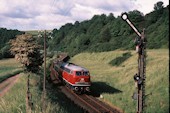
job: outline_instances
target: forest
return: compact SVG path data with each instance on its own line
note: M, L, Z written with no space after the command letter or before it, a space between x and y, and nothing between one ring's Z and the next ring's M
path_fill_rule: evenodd
M97 52L110 51L118 49L135 49L134 42L134 40L137 36L134 31L130 28L126 22L122 20L121 16L115 17L113 13L110 13L108 16L104 14L100 15L94 15L90 20L86 20L81 22L76 21L74 24L70 23L68 23L64 25L59 29L54 29L53 32L53 36L54 38L50 41L49 42L49 50L52 51L63 51L67 52L71 55L74 55L78 53L85 52ZM169 5L165 7L161 6L154 6L154 11L149 13L144 16L143 13L137 10L127 12L130 20L141 33L144 28L147 40L147 49L168 48L169 46Z
M5 28L0 28L0 59L5 58L13 57L13 55L11 55L9 51L10 47L10 44L8 43L10 39L12 39L16 38L17 35L20 35L24 33L24 32L17 30L13 30L11 29L9 30Z

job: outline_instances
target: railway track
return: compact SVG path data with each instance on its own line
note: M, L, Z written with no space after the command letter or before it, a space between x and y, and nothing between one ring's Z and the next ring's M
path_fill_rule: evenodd
M109 109L107 105L103 105L103 103L102 102L98 100L94 97L87 95L80 95L80 96L82 100L83 101L85 101L83 102L87 104L89 108L93 109L93 113L95 112L98 113L120 113L116 111L118 110ZM92 112L91 110L90 112Z
M75 93L68 88L64 86L60 86L61 91L70 99L76 104L82 108L83 108L85 112L92 113L122 113L124 112L116 107L112 107L109 105L101 101L90 95L86 95L86 94L79 95Z

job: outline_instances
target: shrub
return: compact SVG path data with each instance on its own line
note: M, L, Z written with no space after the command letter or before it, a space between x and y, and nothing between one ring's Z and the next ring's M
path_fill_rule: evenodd
M109 62L109 64L111 64L113 66L118 66L128 59L128 58L132 56L130 52L125 52L127 53L123 53L123 56L116 57L116 58Z

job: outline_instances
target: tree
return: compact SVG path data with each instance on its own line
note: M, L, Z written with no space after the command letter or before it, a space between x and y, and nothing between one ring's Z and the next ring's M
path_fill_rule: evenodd
M107 20L108 22L114 20L115 18L113 14L114 13L110 13L108 17L107 16Z
M43 58L41 54L40 53L39 48L40 50L40 45L37 44L36 39L29 34L25 34L23 35L19 35L14 39L10 41L11 47L11 49L10 50L13 55L15 55L15 58L21 62L27 71L32 72L36 72L38 71L40 66L41 66L43 62Z
M24 33L25 32L23 32L16 30L9 30L5 28L0 28L0 59L4 58L8 58L13 57L10 53L9 51L10 45L9 47L8 41L11 39L13 39L17 36L15 35L20 35Z
M131 21L136 22L134 23L140 22L144 20L144 14L141 12L137 10L133 10L133 11L128 12L128 15L131 20Z
M5 44L7 45L5 46L0 50L1 58L0 59L3 58L11 58L15 56L11 55L10 50L9 52L10 46L9 44Z
M163 7L163 3L164 2L160 1L155 4L154 5L154 10L156 11L162 9L163 9L164 5Z
M79 21L77 21L73 24L76 26L78 26L80 24Z
M109 28L107 27L105 28L103 28L101 32L101 36L99 41L102 42L109 42L111 38L111 34Z
M25 71L29 72L33 72L34 73L38 72L39 69L43 62L43 58L41 54L40 53L40 45L37 44L36 38L29 34L22 34L24 35L19 35L14 39L10 41L11 47L11 49L10 50L13 55L15 55L15 58L20 61L23 65L25 69ZM31 100L30 83L30 74L28 73L27 85L26 104L26 112L30 112L28 111L32 110L33 104Z

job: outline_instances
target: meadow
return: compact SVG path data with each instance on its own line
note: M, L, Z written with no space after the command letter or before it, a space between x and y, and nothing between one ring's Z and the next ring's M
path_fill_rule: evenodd
M138 72L137 67L137 61L138 55L134 52L136 51L125 51L117 50L115 51L96 53L82 53L75 56L71 59L71 62L75 62L74 63L82 66L90 70L91 75L91 79L93 83L92 85L92 89L95 93L99 93L104 98L100 100L102 100L110 104L112 104L120 108L127 113L132 113L136 112L136 100L133 100L132 97L133 93L136 91L133 76ZM146 113L168 113L169 111L169 62L169 51L166 49L156 49L154 50L147 50L146 71L146 106L144 109ZM114 65L110 63L116 59L121 58L125 53L129 53L132 55L118 65L112 66Z
M0 82L1 82L6 79L21 72L22 71L23 71L21 64L14 59L12 58L10 59L6 59L0 60Z
M134 74L137 73L137 61L138 55L133 51L127 51L118 50L114 51L95 53L82 53L75 56L71 58L70 62L77 64L89 69L91 76L92 85L91 89L93 93L103 97L99 99L111 105L115 105L121 109L126 113L132 113L136 112L136 100L133 100L132 97L133 93L136 91L133 78ZM168 64L169 58L169 53L168 49L159 49L155 50L147 50L146 80L146 102L145 113L169 113L169 62ZM26 109L25 105L26 87L27 74L22 73L18 81L7 94L0 98L0 113L12 113L10 112L19 113L25 113ZM62 93L57 87L57 86L47 82L46 107L47 105L46 112L51 113L57 112L60 113L82 113L83 111L72 102L64 95ZM31 74L31 88L30 88L32 95L32 99L34 107L32 113L41 113L41 91L42 93L41 75ZM10 60L2 61L1 59L0 64L11 66L11 64L5 63ZM47 67L48 67L51 59L47 59ZM15 62L12 58L10 62ZM115 59L119 60L121 61L115 61ZM128 57L126 56L128 52Z

